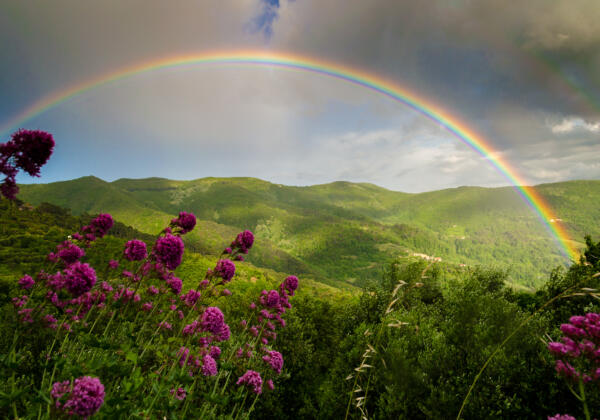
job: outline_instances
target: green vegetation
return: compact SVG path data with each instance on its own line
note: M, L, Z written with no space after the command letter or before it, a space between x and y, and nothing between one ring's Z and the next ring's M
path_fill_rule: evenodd
M582 408L564 380L557 377L553 359L544 342L560 338L559 325L568 321L572 315L600 311L595 295L600 287L600 260L595 236L586 239L585 260L566 269L559 267L553 270L545 285L536 292L520 291L507 287L507 272L495 269L461 267L443 262L428 262L416 257L402 257L378 266L380 274L367 280L363 291L353 288L347 291L302 278L293 309L286 313L287 327L278 332L276 344L285 359L284 370L273 392L266 393L256 401L252 418L342 418L347 410L349 418L388 419L455 418L464 403L463 418L543 418L560 412L582 417ZM20 293L16 284L18 278L43 266L46 254L69 235L90 221L91 215L72 216L68 210L46 203L34 209L23 203L8 203L3 199L0 209L0 218L4 239L0 244L0 254L3 260L0 296L6 321L13 318L10 299ZM234 281L227 285L233 294L219 304L231 326L247 316L245 308L264 290L272 289L285 278L286 273L256 267L249 262L238 263ZM100 345L107 346L105 362L61 367L63 375L96 375L106 382L131 368L135 358L130 351L121 356L115 343L100 340ZM116 221L110 234L86 250L86 259L101 273L109 255L120 255L125 240L135 238L153 241L145 234ZM183 263L175 272L184 282L184 291L195 285L216 262L215 256L200 254L187 248ZM140 374L136 373L124 383L133 391L117 396L107 389L106 406L96 416L101 419L120 415L135 401L145 404L145 395L138 394ZM586 387L586 398L593 415L600 407L600 393L595 382ZM26 362L19 370L22 374L41 375L32 354L25 354ZM32 338L39 351L52 340L53 335L40 330ZM167 342L161 342L146 363L169 353ZM3 323L2 346L10 345L11 323ZM0 411L9 407L5 404L16 391L4 388L5 397L0 398ZM223 400L218 409L227 412L233 408L236 398ZM129 331L135 325L123 319L119 327ZM278 225L272 222L267 228L277 236ZM491 356L490 362L481 376L477 375ZM85 345L98 345L86 336ZM30 397L33 404L44 400L37 397ZM83 345L73 338L73 348ZM4 369L12 362L4 360ZM473 392L466 398L472 384ZM503 341L515 332L503 346Z
M464 187L418 194L394 192L370 184L341 182L307 187L288 187L250 178L208 178L191 181L174 181L158 178L136 180L122 179L109 183L94 177L83 177L75 180L48 184L22 185L19 198L35 205L46 202L72 209L74 214L109 212L119 220L145 233L154 234L182 209L196 213L202 227L186 238L186 245L204 253L213 253L234 233L248 228L257 234L257 247L249 260L256 266L282 272L291 272L337 287L352 285L361 286L379 273L381 265L391 259L416 253L438 257L451 264L492 266L507 271L507 283L532 289L542 285L554 267L566 264L556 243L534 213L511 188L490 188ZM536 186L536 190L551 206L579 248L583 247L583 234L599 235L600 228L592 222L600 218L600 208L594 204L600 199L600 181L574 181Z

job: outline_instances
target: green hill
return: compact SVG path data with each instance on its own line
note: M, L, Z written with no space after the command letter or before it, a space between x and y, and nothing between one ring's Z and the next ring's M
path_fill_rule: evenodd
M46 184L22 185L19 198L33 204L47 202L70 208L74 214L109 212L118 220L145 233L155 234L180 210L194 212L200 221L198 227L187 239L189 245L203 252L213 252L241 229L252 229L257 237L257 247L249 259L254 265L282 272L303 274L332 285L347 283L361 285L366 279L378 276L381 264L395 257L416 253L439 257L448 263L472 265L484 264L507 269L512 282L529 287L539 286L553 268L566 262L556 243L536 215L511 188L465 187L415 194L391 191L371 184L342 182L304 187L283 186L252 178L207 178L190 181L175 181L161 178L122 179L109 183L94 177L85 177L69 181ZM600 235L600 227L593 222L600 219L600 181L573 181L536 186L536 191L547 200L570 234L582 246L583 234Z

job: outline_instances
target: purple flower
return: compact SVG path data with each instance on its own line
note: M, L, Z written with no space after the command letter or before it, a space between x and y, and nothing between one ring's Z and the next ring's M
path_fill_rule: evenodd
M46 314L43 319L46 324L47 327L52 329L56 329L58 320L52 315L50 314Z
M104 236L113 225L114 223L112 216L109 214L100 214L99 216L92 220L90 225L93 229L95 235L100 238Z
M70 242L66 241L58 246L59 251L58 252L58 257L60 257L66 265L72 264L79 259L85 255L85 253L80 247Z
M167 285L170 287L174 294L179 295L181 291L182 287L182 281L180 278L176 277L172 277L166 281Z
M52 387L50 394L53 399L56 400L56 405L58 408L61 404L57 401L61 398L66 394L70 392L70 382L71 381L68 380L61 382L55 382Z
M165 265L169 270L175 270L181 263L184 248L184 244L181 238L168 233L167 235L158 239L155 245L155 251L157 260Z
M215 376L217 373L217 365L215 359L210 355L205 355L202 359L202 374L205 376Z
M217 307L207 307L202 316L202 328L206 331L210 332L214 334L219 334L226 324L224 322L224 316L221 310Z
M568 351L564 344L557 342L552 342L548 343L548 350L552 353L557 356L561 356L565 355L569 352Z
M223 279L223 283L227 283L231 280L235 273L235 269L236 269L235 265L231 260L227 259L223 259L218 261L215 267L214 272L215 274Z
M191 289L184 295L180 296L180 298L186 305L190 307L194 305L199 299L201 297L201 293L193 289Z
M232 254L232 249L231 247L227 247L223 252L223 253L228 254Z
M13 154L16 166L22 169L31 176L39 176L40 169L49 159L54 149L55 143L52 135L46 132L37 130L26 130L22 129L12 134L11 142L15 144L17 151Z
M217 359L220 357L221 351L220 347L216 346L211 346L209 350L209 354L213 359Z
M196 218L194 214L185 212L180 212L179 217L172 220L170 225L180 227L181 231L181 235L187 233L193 230L196 224Z
M176 391L173 389L170 390L171 395L172 394L176 394L174 396L175 399L182 401L186 398L186 390L183 388L179 387Z
M567 414L563 415L559 414L555 414L557 415L550 417L549 415L547 419L550 420L576 420L576 418L572 416Z
M67 290L75 297L77 297L89 291L93 287L96 282L96 274L93 268L88 264L77 261L64 270L63 276Z
M282 355L279 352L275 351L268 351L266 355L264 357L263 355L263 360L278 374L280 374L284 363Z
M294 295L294 291L296 290L298 286L298 282L299 282L297 277L292 275L293 276L288 276L285 280L283 284L284 288L293 296Z
M109 268L114 269L118 268L119 262L115 260L110 260L108 264Z
M31 276L27 275L25 275L20 279L18 283L20 288L27 290L33 287L35 283L35 282Z
M240 249L241 252L246 254L252 246L254 241L254 236L252 232L248 230L245 230L237 235L236 239L234 241L231 245Z
M124 253L125 258L130 261L141 261L147 257L147 247L145 242L138 240L134 239L127 242L125 246Z
M215 336L215 340L221 342L229 340L231 335L229 326L228 325L224 323L223 326L219 332Z
M266 381L266 383L269 389L272 390L274 389L274 385L272 379L270 379Z
M259 373L255 371L251 370L247 370L245 374L240 377L236 383L238 385L243 385L247 386L256 394L262 394L262 379Z
M279 304L280 298L279 293L275 290L270 290L266 296L266 306L271 307L271 308L275 307Z
M147 291L149 295L155 295L159 293L159 289L152 285L150 286L149 287Z
M66 403L64 404L64 408L69 410L82 417L88 417L96 413L104 402L105 393L103 385L98 378L87 376L75 379L73 388Z
M39 176L40 168L47 162L53 151L55 143L51 134L37 130L24 130L22 129L12 134L11 140L6 143L0 143L0 173L6 176L0 187L0 193L10 200L14 199L19 190L16 184L15 178L19 168L23 170L32 176Z

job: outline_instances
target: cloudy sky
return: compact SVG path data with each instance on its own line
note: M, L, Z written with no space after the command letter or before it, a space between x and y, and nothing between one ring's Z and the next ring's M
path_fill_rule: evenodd
M596 0L529 0L520 4L503 0L444 1L362 0L203 0L174 2L142 0L83 2L79 0L28 1L3 0L0 5L0 128L40 98L144 61L182 54L251 49L274 53L292 53L332 62L391 80L460 120L480 135L529 185L575 179L600 179L600 3ZM25 128L38 128L52 132L57 143L55 155L42 172L42 183L93 174L106 180L159 176L177 179L191 179L209 176L252 176L283 184L304 185L341 180L371 182L391 189L414 192L466 185L496 186L509 184L490 164L440 125L400 103L362 87L322 75L267 66L220 64L196 64L147 72L86 91L21 124ZM32 182L31 178L21 177L19 182Z

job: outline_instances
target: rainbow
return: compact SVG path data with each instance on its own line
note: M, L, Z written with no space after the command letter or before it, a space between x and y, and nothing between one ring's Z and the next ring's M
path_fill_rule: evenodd
M295 54L246 50L242 51L219 51L169 56L135 64L55 92L38 100L0 126L0 134L4 135L44 112L90 90L115 81L155 70L195 64L237 64L267 66L309 72L331 77L351 83L381 94L409 107L442 126L474 151L488 160L495 169L506 178L520 196L535 212L540 220L556 240L563 254L573 261L577 261L578 253L566 231L547 203L543 199L532 187L528 187L515 170L496 153L489 143L460 120L429 100L396 83L377 75L336 63Z

